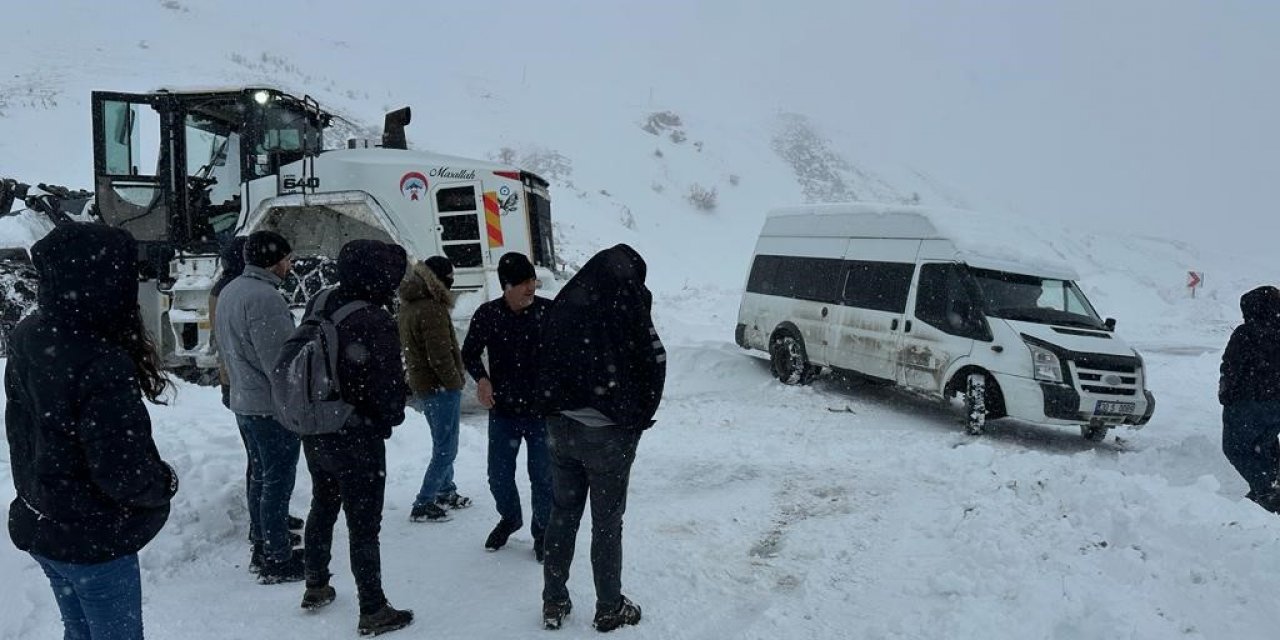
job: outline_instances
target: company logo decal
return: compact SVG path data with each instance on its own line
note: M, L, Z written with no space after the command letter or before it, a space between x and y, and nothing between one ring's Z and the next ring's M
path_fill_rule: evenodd
M404 197L412 201L422 200L425 196L428 185L428 180L426 176L419 172L407 172L400 180L399 186L401 192Z

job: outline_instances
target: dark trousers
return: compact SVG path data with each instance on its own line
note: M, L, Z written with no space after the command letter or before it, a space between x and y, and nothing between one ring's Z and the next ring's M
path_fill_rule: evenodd
M1280 467L1280 441L1276 440L1280 432L1280 401L1259 402L1247 401L1225 406L1223 412L1223 426L1222 447L1227 458L1250 486L1250 498L1259 498L1275 492L1275 485Z
M361 614L375 613L386 601L381 584L379 537L385 489L385 441L379 437L327 434L303 437L303 448L313 487L313 496L304 531L304 556L307 587L317 587L328 583L334 527L340 510L344 512L349 534L350 562L356 584Z
M543 602L563 602L569 598L567 583L574 554L576 538L586 503L590 499L592 526L591 556L597 600L597 613L613 613L621 604L622 530L630 472L642 431L614 427L587 427L567 418L553 417L547 420L553 481L553 504L545 541L544 583Z
M237 421L243 438L247 445L249 477L247 490L250 519L250 537L253 542L261 542L266 560L272 562L283 562L288 560L292 552L287 521L290 498L295 484L300 439L270 416L246 415L237 414Z
M49 580L64 623L64 640L141 640L143 636L141 581L137 554L131 554L106 562L95 564L78 564L54 561L35 554L31 554L42 568Z
M489 485L501 518L509 522L523 524L519 490L516 481L517 457L523 440L526 444L527 469L531 488L531 505L532 511L531 532L535 540L542 540L551 509L552 482L547 442L546 422L542 417L510 416L491 411L489 419L488 472Z

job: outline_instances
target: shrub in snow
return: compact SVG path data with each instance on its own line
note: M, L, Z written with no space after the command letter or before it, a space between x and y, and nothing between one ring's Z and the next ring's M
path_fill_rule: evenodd
M640 127L645 131L654 135L659 135L665 130L675 129L682 126L682 119L675 113L670 111L652 112L648 117L645 123Z
M711 211L715 209L717 205L717 190L713 187L709 189L702 186L700 184L694 183L690 188L686 198L693 205L700 210L705 211Z

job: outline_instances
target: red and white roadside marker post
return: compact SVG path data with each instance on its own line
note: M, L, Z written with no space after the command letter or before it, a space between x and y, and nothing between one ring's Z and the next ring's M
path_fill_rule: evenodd
M1203 272L1188 271L1188 279L1187 286L1190 291L1191 298L1195 298L1196 289L1202 285L1204 276Z

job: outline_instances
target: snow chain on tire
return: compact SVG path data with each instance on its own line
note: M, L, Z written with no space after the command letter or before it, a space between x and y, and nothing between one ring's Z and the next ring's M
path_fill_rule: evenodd
M965 404L965 431L971 435L983 435L988 413L986 403L986 375L979 373L972 373L967 376L964 398Z

